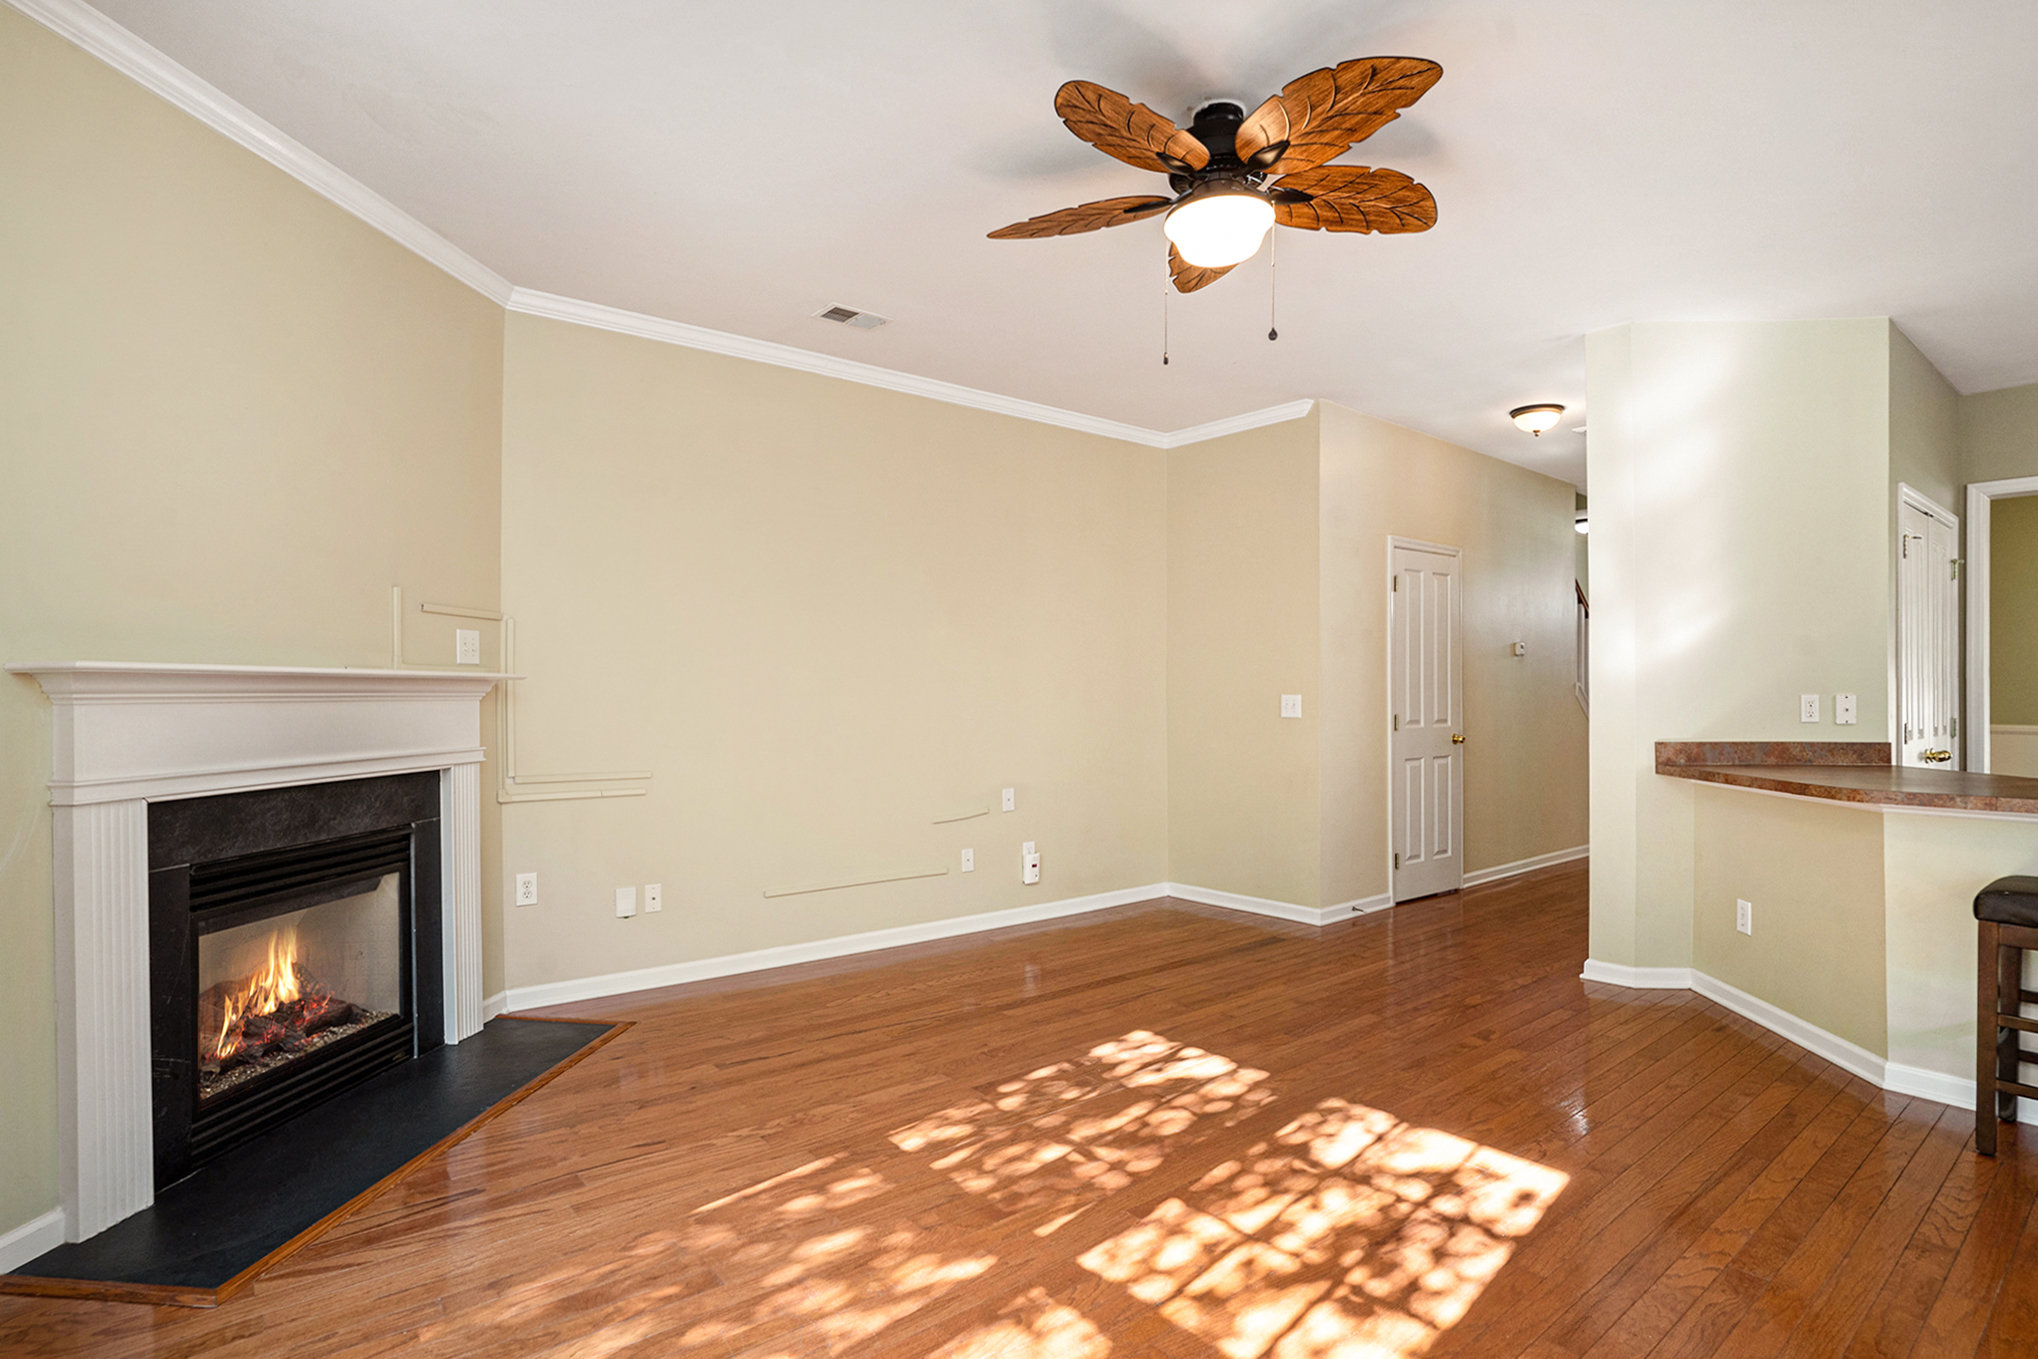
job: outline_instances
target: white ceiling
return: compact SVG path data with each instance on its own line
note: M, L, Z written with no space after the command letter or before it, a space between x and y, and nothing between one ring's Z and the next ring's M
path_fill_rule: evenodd
M1316 396L1582 483L1583 333L1620 321L1892 315L1962 392L2038 381L2038 11L2026 0L1627 0L1060 0L980 5L948 0L558 3L554 0L95 0L98 8L522 286L823 352L1164 431ZM1057 241L992 242L984 232L1029 214L1162 184L1077 142L1050 109L1062 80L1089 77L1177 117L1210 95L1256 100L1313 67L1369 53L1432 57L1446 73L1426 99L1344 159L1406 170L1435 190L1441 221L1429 234L1372 238L1279 230L1280 341L1269 344L1267 252L1202 293L1169 302L1173 363L1159 364L1166 251L1158 219ZM1507 407L1546 399L1575 408L1558 431L1533 442L1506 422ZM810 318L835 302L887 314L892 325L861 333Z

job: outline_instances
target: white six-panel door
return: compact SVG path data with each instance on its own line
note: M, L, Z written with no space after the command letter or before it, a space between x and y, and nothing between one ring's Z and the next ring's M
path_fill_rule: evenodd
M1463 705L1461 680L1460 561L1458 549L1390 542L1390 598L1389 602L1392 895L1396 902L1459 889L1463 878Z
M1900 764L1961 768L1957 721L1959 709L1959 589L1955 566L1958 519L1907 486L1901 486L1898 505L1897 732Z

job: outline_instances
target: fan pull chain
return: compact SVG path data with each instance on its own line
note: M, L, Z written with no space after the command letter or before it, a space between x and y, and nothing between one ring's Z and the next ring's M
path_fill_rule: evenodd
M1270 268L1270 328L1266 337L1270 342L1278 340L1277 317L1278 276L1277 267L1276 244L1278 233L1270 233L1268 239L1268 248Z
M1164 286L1163 293L1163 366L1167 366L1169 362L1169 331L1168 327L1169 305L1168 288Z

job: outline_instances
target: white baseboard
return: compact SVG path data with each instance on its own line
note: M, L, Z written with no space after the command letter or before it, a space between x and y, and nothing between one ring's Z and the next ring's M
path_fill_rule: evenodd
M1666 967L1634 967L1588 958L1581 974L1583 980L1610 984L1633 989L1692 989L1692 971L1688 968Z
M483 1000L482 1015L484 1024L509 1010L508 991L501 991L487 997Z
M1163 884L1167 895L1186 901L1315 926L1320 926L1393 906L1391 896L1385 893L1320 908L1179 883Z
M812 962L1076 915L1158 898L1170 894L1167 884L1154 884L1104 893L740 953L578 979L510 988L500 996L498 1013L543 1007Z
M1779 1007L1699 971L1692 970L1692 990L1878 1086L1890 1089L1886 1059L1815 1025ZM1972 1082L1969 1082L1967 1105L1972 1108Z
M1589 857L1590 847L1586 844L1466 873L1463 878L1463 886L1468 888L1500 880L1542 868L1575 861Z
M1933 1100L1956 1108L1973 1109L1976 1101L1976 1083L1971 1077L1959 1076L1887 1060L1773 1004L1700 971L1688 968L1637 968L1588 959L1582 978L1638 989L1690 989L1868 1081L1894 1093ZM2019 1121L2038 1122L2038 1100L2019 1100Z
M11 1273L24 1264L65 1242L64 1218L61 1209L53 1209L12 1230L0 1235L0 1274Z

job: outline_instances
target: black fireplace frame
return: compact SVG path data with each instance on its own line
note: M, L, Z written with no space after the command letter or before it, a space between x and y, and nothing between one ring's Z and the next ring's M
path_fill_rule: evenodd
M440 857L440 773L430 771L150 803L149 830L152 1089L155 1183L160 1190L239 1143L388 1068L444 1045L444 987ZM391 871L398 873L403 980L403 1011L246 1083L245 1087L200 1101L197 1062L198 940L202 934L321 904L367 889Z

